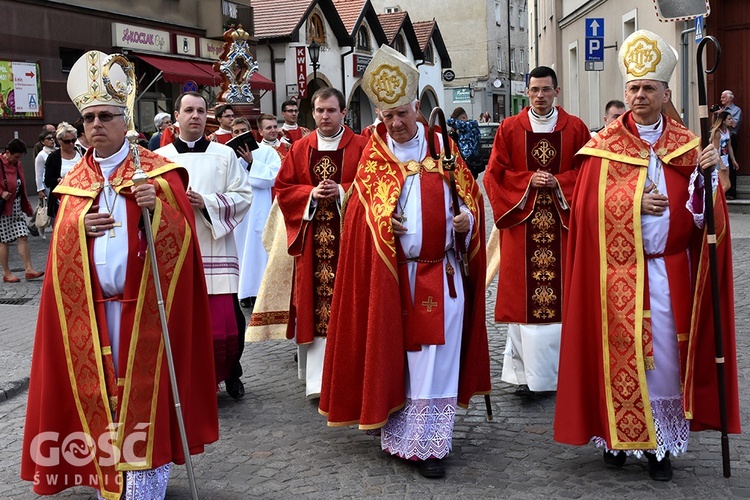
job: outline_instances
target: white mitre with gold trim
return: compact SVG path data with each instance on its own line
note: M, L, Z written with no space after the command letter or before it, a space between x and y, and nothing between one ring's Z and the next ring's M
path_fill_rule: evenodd
M635 80L651 80L669 82L678 60L678 55L676 50L659 36L647 30L638 30L625 39L619 53L618 60L621 72L625 78L625 83Z
M101 105L107 105L127 108L126 97L127 78L121 67L115 63L111 66L108 75L112 86L120 92L120 96L114 96L109 93L102 79L102 68L110 56L100 51L93 50L85 53L77 60L71 69L67 82L67 92L72 101L81 113L86 107Z
M400 107L417 99L419 84L419 71L414 64L402 54L389 46L383 45L377 51L368 65L363 75L362 82L363 90L377 108L384 110Z

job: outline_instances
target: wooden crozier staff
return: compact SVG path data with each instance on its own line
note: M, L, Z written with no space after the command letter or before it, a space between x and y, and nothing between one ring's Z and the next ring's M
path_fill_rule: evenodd
M144 223L144 230L147 240L149 260L146 262L151 266L161 325L162 337L165 347L165 351L174 405L188 477L192 500L198 500L197 491L192 463L179 396L164 301L162 291L150 215L148 208L142 206L142 216ZM130 149L135 166L135 170L132 180L134 185L138 186L148 181L148 175L141 169L140 156L137 142L138 134L135 130L133 120L136 91L134 68L127 58L121 54L113 54L104 63L102 67L102 81L111 95L126 99L126 104L128 112L128 131L126 136L130 144ZM108 74L112 64L119 64L126 76L126 88L115 88L112 84Z
M442 160L443 170L449 174L450 189L454 215L459 215L459 198L455 178L456 158L449 150L449 137L443 110L436 106L432 111L429 118L427 139L430 155L434 161ZM462 345L467 332L465 327L468 316L470 305L474 299L469 281L468 257L465 246L464 235L456 233L454 237L456 258L461 275L464 288L464 329L462 337ZM438 122L443 141L443 152L442 156L438 146L434 144L435 123ZM485 393L484 397L488 421L493 420L493 416L490 395Z
M712 185L712 173L714 169L702 171L704 182L704 208L709 257L709 263L711 284L715 351L720 418L723 473L724 477L729 478L731 474L729 453L725 375L725 370L720 309L719 284L716 245L716 238L714 208L714 199ZM703 49L709 41L714 45L716 53L716 61L712 68L705 70L705 75L715 72L719 64L721 53L721 47L717 39L712 36L705 36L699 44L697 51L698 85L699 111L702 146L709 145L709 116L703 66Z

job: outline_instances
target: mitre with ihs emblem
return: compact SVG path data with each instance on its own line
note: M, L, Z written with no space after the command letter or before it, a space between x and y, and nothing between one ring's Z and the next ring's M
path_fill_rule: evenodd
M678 57L676 50L663 39L654 33L647 30L638 30L625 39L619 53L619 66L626 83L635 80L651 80L668 82L677 63Z

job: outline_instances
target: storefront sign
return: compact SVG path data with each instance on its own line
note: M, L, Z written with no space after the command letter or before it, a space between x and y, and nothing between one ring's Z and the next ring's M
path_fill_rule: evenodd
M205 38L200 38L200 57L207 59L219 60L223 49L224 42Z
M470 88L466 87L464 88L453 88L453 103L471 103L471 93Z
M171 37L168 31L157 30L121 23L112 23L113 46L118 47L129 48L153 52L171 53Z
M197 56L197 49L196 38L192 36L175 34L174 37L174 44L176 53L180 55L191 56Z
M300 98L303 98L307 96L307 76L306 53L306 47L295 47L296 56L297 80L298 89Z
M354 54L353 58L354 66L354 76L358 77L362 76L367 66L371 60L371 57L358 54Z
M286 93L287 99L296 98L299 96L298 84L287 84L286 87Z
M38 64L34 63L4 61L0 61L0 119L42 117L41 89Z

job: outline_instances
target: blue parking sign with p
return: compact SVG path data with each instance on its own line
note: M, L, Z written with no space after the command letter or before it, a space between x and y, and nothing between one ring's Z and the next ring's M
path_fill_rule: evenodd
M603 61L604 57L604 46L603 37L597 37L595 38L586 38L586 48L585 61Z

